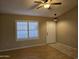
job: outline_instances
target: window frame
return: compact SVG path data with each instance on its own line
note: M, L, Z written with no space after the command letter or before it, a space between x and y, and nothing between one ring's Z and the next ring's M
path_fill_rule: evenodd
M15 24L16 23L15 27L16 25L16 41L20 41L31 40L38 40L40 35L39 32L40 31L39 28L39 21L34 20L36 21L32 20L16 20ZM27 28L28 34L28 38L20 39L17 38L17 22L27 22ZM38 28L37 29L38 33L38 37L32 38L29 37L29 30L30 32L29 27L29 22L37 22L38 24Z

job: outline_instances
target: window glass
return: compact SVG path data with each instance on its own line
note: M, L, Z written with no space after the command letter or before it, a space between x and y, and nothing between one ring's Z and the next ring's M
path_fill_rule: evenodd
M38 36L38 31L37 30L35 31L29 31L29 37L32 38L37 38Z
M38 22L29 22L29 30L37 30L38 28Z
M24 40L27 39L25 40L29 39L38 38L38 22L32 22L22 21L18 21L17 24L16 28L17 26L17 39L20 40Z
M28 38L28 32L26 31L17 31L17 38L19 39L23 39Z
M17 22L17 30L27 30L27 22Z

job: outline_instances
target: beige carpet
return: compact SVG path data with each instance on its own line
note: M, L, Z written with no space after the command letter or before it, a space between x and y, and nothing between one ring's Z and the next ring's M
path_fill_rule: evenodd
M75 59L77 58L77 49L75 48L73 48L67 45L60 43L57 43L53 44L49 44L48 46L55 48L61 52L69 56L74 58Z
M12 51L2 52L1 51L0 55L7 55L11 57L4 57L0 58L1 59L74 59L60 52L54 48L52 48L48 46L38 46L40 47L35 47L22 49Z

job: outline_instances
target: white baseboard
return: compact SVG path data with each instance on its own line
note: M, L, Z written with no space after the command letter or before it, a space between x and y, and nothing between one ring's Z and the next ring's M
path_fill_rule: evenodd
M20 49L33 47L46 45L47 44L37 44L35 45L26 46L22 47L18 47L9 49L0 50L0 52L4 52L9 51Z

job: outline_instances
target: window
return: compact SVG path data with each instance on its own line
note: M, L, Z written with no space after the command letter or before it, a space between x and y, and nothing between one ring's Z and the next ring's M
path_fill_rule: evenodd
M17 40L25 40L30 39L28 40L33 39L37 39L38 37L38 22L34 21L18 21L16 22L17 24Z

